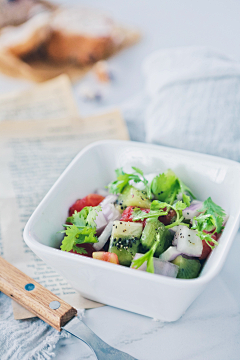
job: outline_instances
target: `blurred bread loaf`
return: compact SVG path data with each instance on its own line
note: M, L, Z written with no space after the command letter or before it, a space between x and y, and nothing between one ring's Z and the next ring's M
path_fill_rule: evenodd
M30 12L34 6L35 4L33 0L17 0L13 1L5 0L0 0L0 28L10 25L18 25L22 23L28 19L29 17Z
M22 24L17 26L8 26L3 28L0 32L0 51L7 51L18 57L22 57L36 50L43 43L47 41L50 35L50 26L51 12L45 11L47 12L42 12L32 17L28 20Z
M116 44L117 38L115 38L115 24L109 17L99 12L89 9L74 7L76 8L63 8L56 11L51 24L52 32L51 38L46 46L46 51L49 58L50 59L56 62L69 62L80 65L88 65L104 58L110 54Z
M47 10L54 10L57 6L53 5L45 0L0 0L0 29L6 26L14 26L22 24L36 14L43 11Z

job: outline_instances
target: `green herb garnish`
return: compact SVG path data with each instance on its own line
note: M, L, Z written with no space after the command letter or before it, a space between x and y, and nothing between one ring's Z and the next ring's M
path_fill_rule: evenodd
M213 234L218 233L218 234L222 231L224 218L226 214L223 209L212 201L211 197L207 198L203 203L202 209L198 210L201 214L198 216L193 218L193 224L192 229L197 230L197 234L201 240L205 240L208 246L212 249L219 243L211 237ZM211 245L212 242L215 245ZM205 233L210 232L212 233Z
M176 175L170 168L166 172L158 175L154 178L151 184L151 190L157 199L163 202L167 202L169 204L173 204L176 198L177 194L182 193L184 204L185 202L188 207L190 204L190 198L184 193L188 193L191 197L195 199L195 198L191 191Z
M139 169L135 167L131 167L134 171L134 173L125 173L122 168L116 169L115 171L117 178L118 179L112 182L108 185L108 189L110 193L117 194L122 193L125 187L129 184L130 180L132 180L136 183L143 182L145 189L148 198L151 198L151 191L150 186L147 179L144 176L143 172Z
M67 234L62 241L61 250L70 252L69 251L73 250L80 254L85 254L87 253L85 249L76 245L87 243L95 243L99 241L95 235L96 233L96 227L95 220L99 211L101 211L101 206L96 207L86 207L79 212L75 211L73 215L67 218L67 222L72 223L72 225L68 224L63 225L66 229L59 232Z
M170 209L173 209L176 213L176 219L172 224L165 226L167 229L171 228L175 226L182 225L189 227L189 224L183 223L182 222L184 218L182 215L182 210L184 210L187 206L186 204L181 201L176 202L175 204L171 205L165 202L161 202L157 200L154 200L151 204L149 213L147 213L138 208L133 209L132 219L135 221L146 219L154 219L151 221L155 221L158 217L167 215Z

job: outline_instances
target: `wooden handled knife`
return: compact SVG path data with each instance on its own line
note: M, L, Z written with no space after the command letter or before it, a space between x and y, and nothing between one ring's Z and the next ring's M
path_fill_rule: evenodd
M135 358L108 345L95 334L76 316L77 310L45 288L44 287L0 257L0 290L8 296L33 313L47 323L59 331L64 330L83 341L95 352L98 360L136 360Z

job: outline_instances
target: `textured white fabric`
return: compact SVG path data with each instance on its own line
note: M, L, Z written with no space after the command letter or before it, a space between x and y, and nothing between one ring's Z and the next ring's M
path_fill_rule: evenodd
M63 331L60 333L56 330L38 318L23 320L14 320L11 303L11 299L2 293L0 291L0 360L50 360L54 355L54 349L59 339L71 336L67 332ZM78 316L81 320L84 316L84 310L78 310ZM1 233L0 236L0 256L2 255L1 240Z
M148 98L148 102L145 120L146 140L148 142L221 156L240 161L240 63L209 49L203 48L173 48L158 51L150 55L144 62L143 69L146 79L146 90Z
M49 360L56 355L54 355L54 349L58 341L62 338L66 338L70 336L67 332L63 331L60 333L56 330L41 320L37 318L25 320L14 320L12 310L11 299L2 293L0 291L0 360ZM85 310L81 308L78 312L78 316L81 321L85 315Z
M12 312L11 299L2 293L0 291L0 360L50 360L54 355L53 351L57 343L60 338L68 336L66 332L59 333L41 320L37 318L25 320L14 320Z

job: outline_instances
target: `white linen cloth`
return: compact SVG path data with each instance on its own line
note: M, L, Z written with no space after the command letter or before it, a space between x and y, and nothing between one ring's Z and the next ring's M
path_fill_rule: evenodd
M25 320L14 320L12 311L11 300L7 296L0 292L0 360L50 360L54 355L53 351L60 338L68 336L66 332L59 333L59 332L41 320L37 318Z
M146 141L163 145L212 154L240 161L240 63L211 49L190 47L192 48L176 48L160 50L150 55L143 64L143 69L146 80L146 90L147 102L145 118Z

